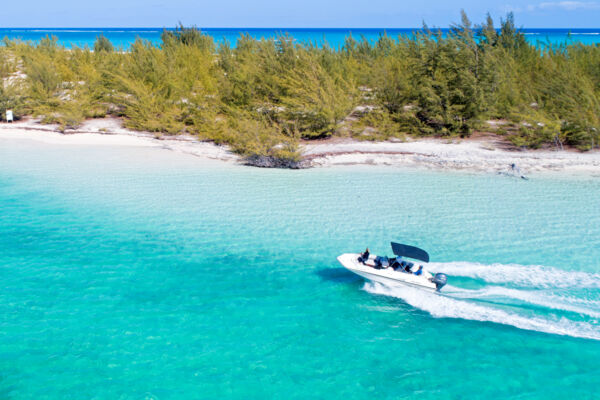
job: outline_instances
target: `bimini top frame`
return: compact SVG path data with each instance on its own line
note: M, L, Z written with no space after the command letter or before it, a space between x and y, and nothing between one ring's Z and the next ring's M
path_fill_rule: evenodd
M394 254L401 257L405 257L423 261L425 262L429 262L429 256L427 252L419 248L413 246L392 242L391 244Z

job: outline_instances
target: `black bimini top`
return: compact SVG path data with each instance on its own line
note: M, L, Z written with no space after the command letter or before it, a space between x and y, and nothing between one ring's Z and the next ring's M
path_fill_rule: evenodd
M412 246L392 242L391 244L394 254L398 256L411 258L413 259L420 260L425 262L429 262L429 256L427 252L419 248Z

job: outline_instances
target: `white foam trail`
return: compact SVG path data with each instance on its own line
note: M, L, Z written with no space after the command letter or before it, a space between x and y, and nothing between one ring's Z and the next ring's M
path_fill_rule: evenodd
M526 266L514 264L494 264L488 265L469 262L452 262L448 263L430 263L428 268L432 271L445 273L450 276L455 276L466 277L483 280L492 283L509 283L521 286L541 288L568 288L572 287L581 288L600 288L600 274L577 271L567 271L549 267L536 265L532 266Z
M556 299L560 301L565 301L570 303L575 304L586 306L590 306L600 310L600 301L591 299L579 298L572 297L553 294L546 295L550 298L555 299Z
M479 290L468 290L449 286L445 289L444 294L453 297L464 299L506 298L519 300L523 302L551 309L571 312L589 316L595 318L600 318L600 309L595 310L581 305L582 303L586 305L600 307L600 303L593 301L541 293L535 290L520 290L494 286L487 287Z
M412 306L427 312L437 318L457 318L471 320L491 322L513 326L522 329L589 339L600 340L600 326L585 322L577 322L564 318L552 320L544 318L523 316L499 309L452 298L409 287L399 287L391 288L375 283L367 282L363 288L371 293L396 297L403 300Z

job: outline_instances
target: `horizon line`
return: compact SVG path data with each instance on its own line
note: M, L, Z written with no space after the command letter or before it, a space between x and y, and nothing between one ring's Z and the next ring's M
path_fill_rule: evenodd
M407 30L411 29L416 30L422 29L425 27L301 27L297 26L291 27L278 27L274 26L270 27L249 26L227 27L205 27L194 25L182 25L186 28L209 29L234 29L239 30L244 29L257 30L261 29L278 30L292 29L297 30L349 30L353 29L374 30ZM0 30L19 29L108 29L153 29L157 30L168 29L175 29L179 26L170 27L162 26L88 26L84 27L80 26L33 26L29 27L25 26L16 26L12 27L0 27ZM565 30L569 29L592 30L600 29L600 27L526 27L522 26L518 29L556 29ZM430 26L430 30L445 29L449 29L452 27L444 27Z

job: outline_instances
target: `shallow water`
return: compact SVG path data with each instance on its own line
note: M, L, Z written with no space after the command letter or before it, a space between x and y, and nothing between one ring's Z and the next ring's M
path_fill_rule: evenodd
M352 167L292 171L246 168L152 148L61 146L14 140L0 140L0 377L0 398L194 398L374 398L488 399L517 397L531 399L595 398L600 375L597 368L600 357L600 179L574 179L535 177L527 182L494 175L438 172L396 168ZM337 265L336 255L370 246L373 252L390 254L389 240L413 243L429 250L435 270L450 274L450 285L443 296L365 283Z

